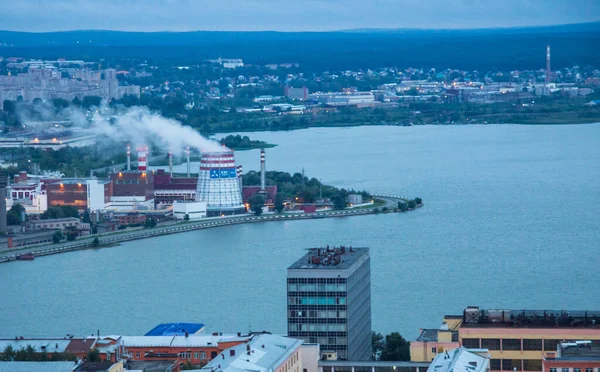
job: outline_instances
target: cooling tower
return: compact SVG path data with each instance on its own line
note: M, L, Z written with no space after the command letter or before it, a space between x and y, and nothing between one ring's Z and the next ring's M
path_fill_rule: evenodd
M229 150L222 152L202 153L196 194L196 201L202 201L207 203L207 217L223 215L242 214L246 211L242 201L241 191L237 177L234 155L233 151Z

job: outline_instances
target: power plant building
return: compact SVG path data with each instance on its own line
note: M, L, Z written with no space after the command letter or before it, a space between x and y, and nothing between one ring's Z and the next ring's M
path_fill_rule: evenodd
M222 152L215 152L203 153L201 159L195 200L201 202L207 202L207 217L226 215L242 214L246 212L246 208L242 202L242 198L233 151L227 150Z
M368 248L336 247L337 248L310 248L307 253L287 269L288 316L288 335L312 343L319 343L323 354L336 354L339 360L370 360L372 356L371 337L371 313L370 256Z

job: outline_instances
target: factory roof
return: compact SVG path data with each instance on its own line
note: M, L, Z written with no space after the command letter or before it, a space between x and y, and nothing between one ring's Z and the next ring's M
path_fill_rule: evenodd
M302 344L302 340L268 334L262 334L253 338L250 342L234 346L225 350L211 362L203 368L215 372L221 371L226 372L263 371L274 370L292 355Z
M471 306L463 311L461 327L482 328L522 327L531 328L600 328L600 310L591 311L577 310L518 310L496 309L479 309L479 307Z
M341 246L339 247L330 247L328 246L324 248L309 248L308 253L294 263L287 269L346 269L350 267L363 255L369 253L369 248L357 248Z
M195 335L191 335L187 337L183 336L123 336L123 344L127 347L172 347L176 346L205 347L217 347L220 342L244 342L251 338L250 336L224 335L217 336Z
M40 362L31 362L14 361L10 362L0 362L0 372L29 372L33 371L38 372L71 372L76 365L72 362L58 362L54 361Z
M196 334L204 328L204 324L200 323L166 323L160 324L144 335L147 336L162 336L175 335Z
M595 345L592 341L587 340L583 341L565 342L559 345L558 354L557 358L546 358L546 360L567 361L600 361L600 345Z
M428 369L428 372L484 372L488 369L489 363L489 359L474 353L462 347L457 349L456 349L449 352L437 354L435 358Z

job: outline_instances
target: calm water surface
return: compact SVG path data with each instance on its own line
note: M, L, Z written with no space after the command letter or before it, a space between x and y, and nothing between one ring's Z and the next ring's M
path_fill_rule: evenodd
M211 331L231 332L253 330L286 331L286 267L303 253L302 248L322 244L364 245L372 248L373 329L382 332L398 331L413 340L421 327L437 327L445 313L459 313L467 305L513 308L599 309L600 301L600 125L556 126L487 125L483 126L367 127L253 133L249 136L280 145L267 151L267 168L299 173L302 169L326 183L378 192L422 197L427 206L413 213L233 226L131 242L115 248L84 251L1 265L0 335L54 335L94 333L143 334L161 321L196 321L206 323ZM258 168L258 150L235 155L246 171Z

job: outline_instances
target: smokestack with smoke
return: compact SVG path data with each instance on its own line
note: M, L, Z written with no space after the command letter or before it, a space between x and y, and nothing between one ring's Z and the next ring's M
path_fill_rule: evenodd
M148 147L141 147L137 149L138 155L138 171L140 171L144 172L147 170L148 158Z
M157 147L164 150L181 149L187 146L194 148L200 152L221 152L227 150L214 141L202 137L197 131L174 120L165 118L152 112L146 107L132 107L123 111L116 111L110 121L98 113L93 116L92 123L93 127L98 133L106 136L116 141L130 141L137 146L148 144L152 144Z
M170 150L168 154L169 166L169 173L172 178L173 176L173 156L171 151Z

